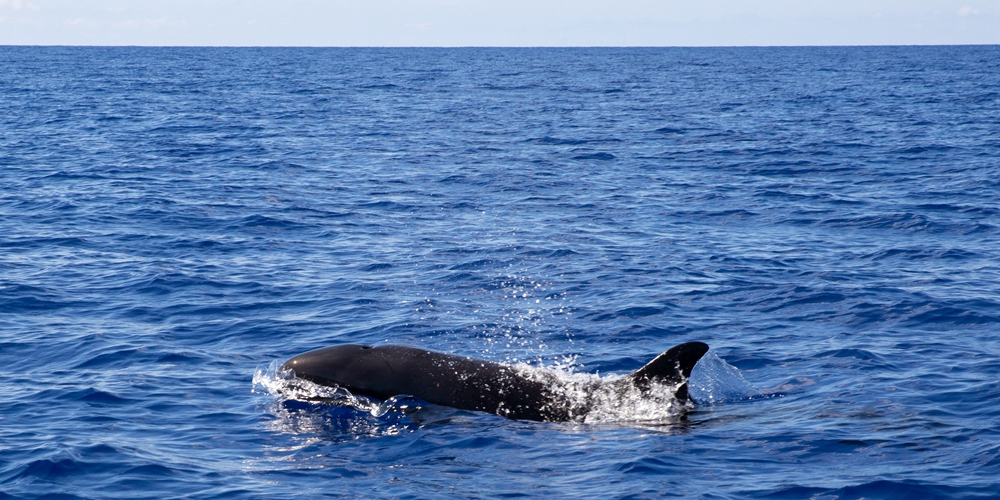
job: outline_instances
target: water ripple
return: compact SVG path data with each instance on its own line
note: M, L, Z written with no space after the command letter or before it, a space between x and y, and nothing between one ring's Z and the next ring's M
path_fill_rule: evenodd
M253 498L285 496L471 497L994 498L1000 486L998 378L1000 158L1000 53L996 47L487 49L415 49L0 47L0 378L0 498ZM356 407L276 400L254 386L254 369L314 348L337 343L393 343L609 377L635 370L673 344L700 339L714 348L691 388L700 404L674 419L555 424L522 422L399 400Z

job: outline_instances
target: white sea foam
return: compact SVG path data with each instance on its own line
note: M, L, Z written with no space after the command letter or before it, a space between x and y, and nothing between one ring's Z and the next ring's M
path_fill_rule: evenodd
M252 382L253 386L252 392L271 394L279 401L288 400L293 400L334 404L340 404L370 411L372 406L368 398L359 398L343 388L319 385L303 379L296 378L291 370L282 370L278 361L273 361L267 369L259 368L255 371Z
M274 399L270 405L270 413L276 418L268 424L272 431L300 435L326 435L337 434L350 437L395 435L413 429L412 425L397 418L418 411L421 407L413 398L401 395L390 398L382 402L362 395L355 395L343 388L323 386L303 379L296 378L290 370L281 370L279 362L275 361L266 368L258 368L253 375L253 393L270 394ZM340 411L299 411L304 408L324 408ZM284 404L294 401L307 406L297 408ZM313 441L307 440L300 444L305 447Z
M652 384L648 390L640 390L622 375L601 375L572 372L572 366L548 367L538 367L526 365L516 365L523 376L546 383L554 396L552 404L568 410L569 420L587 424L627 422L654 423L672 421L687 407L685 403L677 400L674 395L680 384Z

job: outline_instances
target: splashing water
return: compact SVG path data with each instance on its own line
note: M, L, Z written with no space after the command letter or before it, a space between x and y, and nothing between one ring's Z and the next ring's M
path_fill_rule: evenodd
M689 382L689 396L699 404L713 404L728 402L749 400L763 397L762 393L745 379L738 369L727 363L710 350L693 368Z
M669 423L675 421L687 406L673 396L680 384L653 384L645 391L639 389L627 379L627 375L601 375L573 372L573 364L563 364L552 367L542 367L518 364L518 368L522 376L548 384L550 393L554 396L552 405L568 410L568 420L579 423L594 424L619 423Z
M277 402L297 401L313 404L343 406L369 413L375 417L382 417L391 413L411 413L426 404L417 398L405 395L394 396L382 402L365 396L355 395L345 388L325 386L295 377L291 370L281 369L278 361L272 361L267 369L258 368L254 374L252 392L272 394Z
M399 395L380 401L361 395L355 395L341 387L328 387L295 377L291 370L282 370L278 361L272 361L267 368L257 368L254 373L252 393L271 394L275 399L270 406L270 413L276 417L271 423L271 430L278 432L285 432L298 435L309 434L331 435L340 434L352 439L362 436L375 436L394 435L419 428L422 421L410 419L410 415L426 407L427 403L411 396Z
M253 386L252 393L273 394L277 400L294 400L347 405L360 409L370 407L366 402L356 397L348 391L339 387L329 387L316 384L295 377L291 370L281 369L279 361L275 360L265 369L258 367L255 371L252 381Z

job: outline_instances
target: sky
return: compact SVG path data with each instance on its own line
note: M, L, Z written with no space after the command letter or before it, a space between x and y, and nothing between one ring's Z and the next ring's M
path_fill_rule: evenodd
M299 46L698 46L1000 44L1000 0L502 0L0 0L0 45Z

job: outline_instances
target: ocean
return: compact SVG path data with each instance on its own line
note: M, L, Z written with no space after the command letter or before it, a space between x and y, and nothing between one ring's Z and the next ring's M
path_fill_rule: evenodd
M713 48L187 48L6 46L0 57L0 499L199 498L619 498L1000 499L1000 46ZM296 398L279 363L304 351L345 343L402 345L533 367L567 379L612 379L637 369L672 345L699 340L712 346L689 380L696 404L686 408L612 404L596 418L534 423L409 399L333 404Z

